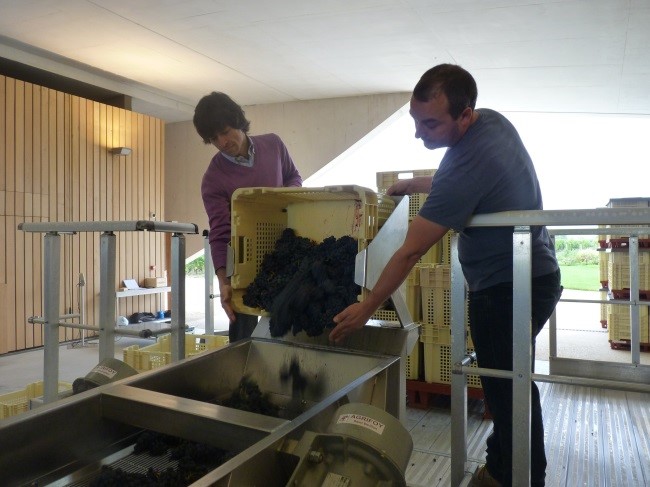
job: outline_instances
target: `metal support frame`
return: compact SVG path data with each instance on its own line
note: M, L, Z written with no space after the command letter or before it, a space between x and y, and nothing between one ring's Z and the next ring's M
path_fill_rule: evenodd
M20 223L18 229L27 232L44 233L44 321L44 342L43 403L49 403L58 399L59 360L59 327L63 326L82 329L99 330L99 361L115 356L114 338L116 333L137 336L131 332L122 333L115 330L116 312L116 295L113 289L116 277L116 237L114 232L137 231L173 232L172 241L172 310L172 327L168 330L161 330L153 335L166 331L171 331L172 361L184 358L185 352L185 339L184 335L185 323L185 233L197 234L197 226L193 224L170 222L147 221L60 222L50 223ZM68 316L59 313L60 287L60 233L76 233L78 232L102 232L100 239L100 325L94 326L85 324L85 308L80 308L82 321L79 325L63 323L59 320ZM42 321L32 318L27 321L36 323Z
M530 453L531 431L531 386L532 344L531 319L531 282L532 260L530 227L516 227L513 234L513 293L517 293L517 299L513 299L513 417L513 426L512 485L530 485Z
M650 375L650 367L640 365L639 306L648 304L639 302L638 257L638 242L639 226L650 226L650 208L604 208L591 210L516 211L474 216L469 223L469 227L484 227L507 226L514 227L513 238L513 371L507 371L470 367L473 358L465 353L465 299L461 268L457 255L457 236L452 237L451 346L452 373L451 380L452 397L451 404L451 479L454 486L465 485L468 476L465 472L467 459L466 437L467 431L467 388L465 375L470 373L513 380L513 423L518 425L513 430L513 485L523 486L530 485L531 400L530 385L532 380L634 391L648 392L647 379ZM619 301L630 306L631 330L631 364L626 368L607 369L608 363L572 360L576 363L584 362L597 373L610 372L606 379L596 379L585 375L555 374L551 362L551 376L532 373L531 286L532 253L530 226L561 226L563 230L549 229L551 234L585 234L597 235L603 233L603 228L585 229L585 225L618 225L618 227L606 227L609 234L630 235L630 302ZM550 319L551 359L557 354L555 312ZM571 225L583 226L580 228L567 228Z
M212 260L209 239L209 232L205 229L203 233L204 239L204 263L205 295L205 333L209 335L214 334L214 320L215 316L214 305L214 298L216 297L214 293L214 282L215 272Z
M467 460L467 387L465 375L452 372L450 379L451 383L451 411L456 413L455 420L451 422L451 475L452 485L461 485L464 477ZM465 282L456 249L457 248L458 234L453 234L451 242L451 358L451 364L462 362L466 355L465 308Z
M176 361L185 358L185 254L186 244L184 235L179 233L173 233L171 240L171 264L172 292L171 339L171 360Z
M100 292L100 308L99 313L100 321L99 344L99 362L114 357L114 346L116 311L116 296L114 292ZM108 290L114 287L116 272L116 235L112 232L103 232L100 237L100 290Z
M46 321L44 328L44 369L43 373L44 399L45 403L56 400L58 396L59 358L59 329L58 325L59 319L60 279L60 256L61 238L58 233L47 233L44 237L44 317Z
M631 348L631 360L633 365L640 365L640 329L639 331L640 320L639 307L634 304L638 304L639 292L639 277L638 273L639 263L638 236L634 235L629 237L629 257L630 279L630 305L631 341L633 345Z

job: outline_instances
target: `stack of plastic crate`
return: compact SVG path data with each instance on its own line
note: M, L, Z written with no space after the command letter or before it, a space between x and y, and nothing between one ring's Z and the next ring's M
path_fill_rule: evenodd
M140 372L151 370L171 363L171 335L162 335L157 342L149 346L141 348L137 345L126 347L123 351L123 361ZM185 357L189 357L206 351L220 348L228 344L228 337L219 335L201 335L185 334Z
M406 292L405 300L413 322L418 323L421 321L421 296L419 282L419 266L415 266L411 271L405 280ZM412 380L419 380L420 363L422 354L420 353L421 343L416 343L413 350L407 358L406 363L406 378ZM396 312L392 309L383 308L376 311L372 318L375 320L389 321L394 322L399 321Z
M608 330L608 337L610 342L631 341L631 326L629 305L617 305L607 304L608 312L607 316ZM639 306L639 335L640 343L647 346L650 342L650 328L648 306Z
M430 249L420 260L418 264L410 273L406 281L406 299L408 307L414 322L421 322L421 311L419 279L419 266L425 264L434 264L440 262L441 254L441 245L437 244ZM435 169L425 169L421 170L411 170L376 172L376 180L378 191L383 196L389 188L400 180L426 176L433 176ZM418 342L407 359L406 368L406 379L419 380L422 361L422 343ZM409 223L416 216L426 199L428 193L416 193L409 196L409 210L408 215ZM397 319L394 311L386 310L378 310L372 319L393 320Z
M404 283L406 290L405 300L412 319L415 322L421 322L421 296L419 282L420 273L419 272L419 265L411 270ZM372 319L388 321L398 321L397 313L392 309L378 309L372 317Z
M420 340L423 344L424 368L425 383L451 384L451 268L447 263L420 267L420 286L422 297L422 324ZM469 332L469 324L466 308L465 317L466 352L474 352L473 344ZM469 387L481 388L480 379L477 375L467 375L467 383Z
M630 275L629 254L620 252L614 253L610 254L608 265L608 284L610 290L622 290L630 288ZM639 252L638 261L638 266L639 290L650 290L650 253L646 252Z
M30 400L42 396L44 392L43 387L43 381L39 381L27 385L23 390L8 393L0 395L0 419L11 417L30 410ZM67 382L59 381L58 386L59 393L72 390L72 384Z
M629 299L630 278L629 255L629 237L624 235L606 234L598 236L599 250L601 254L599 266L602 290L606 292L610 299ZM613 349L628 345L629 337L629 306L601 304L601 324L604 328L608 328L609 340ZM650 300L650 234L650 228L648 233L638 235L639 262L638 272L639 282L639 296L641 300ZM650 198L613 198L607 204L608 208L647 208L650 204ZM643 328L643 317L647 311L647 306L643 305L640 307L641 325L641 343L648 344ZM600 227L606 230L620 225L608 225ZM610 319L614 319L614 325L612 330Z
M629 294L630 282L629 254L625 252L614 252L609 255L608 268L608 282L614 298L629 298ZM629 305L621 305L607 304L607 316L608 336L610 343L631 340L630 323L630 310ZM640 291L645 292L650 289L650 255L646 252L639 252L639 260L638 275ZM642 304L639 308L639 322L640 342L645 345L650 344L648 307ZM624 297L619 293L627 294Z
M384 194L389 188L400 180L426 176L434 176L436 169L425 169L423 170L406 170L400 171L378 172L376 174L377 187L380 194ZM423 205L427 197L427 193L417 193L409 195L409 222L416 216ZM436 244L420 259L419 263L424 264L432 264L441 262L441 244Z

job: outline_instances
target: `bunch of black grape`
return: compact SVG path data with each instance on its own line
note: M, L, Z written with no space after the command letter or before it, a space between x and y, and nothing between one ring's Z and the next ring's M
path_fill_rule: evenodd
M234 454L222 449L205 444L190 441L151 431L144 431L137 439L133 453L137 455L147 453L152 456L161 456L169 453L170 460L177 460L177 468L169 467L163 470L159 470L149 467L146 473L140 473L126 472L120 468L115 468L107 465L103 466L98 476L90 483L90 487L107 487L111 486L128 487L175 486L187 486L205 476L210 471L231 458Z
M357 241L348 235L337 239L332 236L317 244L306 238L296 236L294 229L285 229L272 252L268 253L262 261L259 272L252 283L248 286L243 297L243 303L248 306L261 308L270 312L270 330L273 337L284 336L290 329L294 335L303 330L310 336L320 336L325 329L334 327L333 317L349 305L357 301L360 287L354 283L355 260L358 249Z
M247 288L243 298L243 303L248 307L259 308L270 311L275 298L297 272L303 259L310 253L316 244L312 240L296 236L294 229L286 228L276 243L274 250L265 255L260 266L260 270L254 280Z
M360 289L354 282L355 260L358 248L357 241L351 237L345 236L340 238L328 237L320 244L314 246L308 254L302 258L299 268L275 298L271 307L270 330L273 337L284 336L290 329L294 335L304 330L308 336L317 336L334 326L333 317L348 306L357 301Z
M279 407L272 403L269 398L269 394L262 393L257 383L248 376L243 376L236 390L233 391L229 398L223 400L220 404L224 406L244 411L252 412L275 417L279 417Z

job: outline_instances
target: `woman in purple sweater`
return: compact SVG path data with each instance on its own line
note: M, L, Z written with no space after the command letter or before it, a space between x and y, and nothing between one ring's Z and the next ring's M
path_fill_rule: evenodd
M258 317L235 312L232 306L232 289L226 271L227 248L231 235L231 197L236 189L246 187L301 187L302 179L281 139L275 134L252 136L248 135L250 124L241 107L225 94L213 92L201 99L196 107L193 120L195 128L205 143L214 145L219 151L212 159L203 177L201 188L202 196L210 227L209 238L213 263L219 283L221 304L230 321L229 338L233 342L250 336L257 323Z

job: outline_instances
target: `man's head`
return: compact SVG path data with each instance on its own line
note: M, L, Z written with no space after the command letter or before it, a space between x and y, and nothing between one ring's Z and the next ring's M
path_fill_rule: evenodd
M415 137L423 140L424 145L430 149L453 146L464 134L476 117L474 110L477 97L477 89L475 81L469 72L456 65L442 64L432 68L423 74L413 91L410 106L410 112L415 122L416 128Z
M217 92L213 92L202 98L196 106L193 121L195 127L198 133L206 144L210 144L215 142L215 137L229 128L239 130L245 134L249 131L250 123L245 117L244 112L240 106L224 93Z

